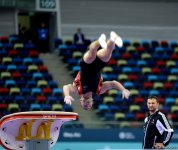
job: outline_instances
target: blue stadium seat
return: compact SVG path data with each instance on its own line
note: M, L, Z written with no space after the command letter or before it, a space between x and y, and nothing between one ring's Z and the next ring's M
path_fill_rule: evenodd
M133 69L133 73L138 74L142 73L141 72L141 68L137 67L133 67L135 68L131 68Z
M13 63L17 65L18 65L22 64L23 60L22 58L18 57L14 57L12 60Z
M36 104L32 103L30 106L30 111L40 111L41 109L41 105L40 104Z
M27 50L22 50L24 51L19 51L19 55L23 58L25 58L29 56L29 51ZM18 51L17 49L16 51Z
M63 44L63 40L60 38L56 38L54 39L55 47L56 48L60 47L58 46L62 44Z
M7 69L7 65L4 65L0 64L0 72L5 72Z
M58 86L57 82L55 81L48 81L48 86L51 88L57 88Z
M6 95L3 97L5 102L6 103L8 104L14 102L14 95Z
M107 112L109 112L109 106L105 104L101 104L98 106L97 113L97 114L102 116Z
M0 87L4 87L5 85L5 81L7 80L0 80Z
M54 96L61 96L63 92L62 89L57 88L53 88L52 93Z
M129 106L127 105L122 105L118 108L122 111L120 112L128 112L129 108Z
M9 88L11 87L15 87L16 86L16 82L14 80L10 79L11 80L6 80L5 82L5 86Z
M31 94L34 95L40 95L42 92L41 88L32 88L31 90Z
M106 79L109 80L117 80L118 75L114 73L110 73L112 74L108 74Z
M15 102L19 104L22 103L24 103L26 99L25 96L20 95L16 95L15 98Z
M155 48L155 52L159 54L162 53L166 52L165 51L165 49L161 46Z
M37 82L34 80L28 80L27 83L27 87L32 88L36 87L37 86Z
M172 74L178 75L178 68L171 68L170 71L171 75Z
M149 93L149 95L154 95L159 96L160 92L157 90L150 90Z
M2 49L1 51L0 49L0 57L7 57L8 56L8 52L6 50Z
M70 68L71 66L70 70L72 67L73 66L78 66L79 64L79 59L71 58L70 57L67 61L67 62L69 66Z
M58 98L56 96L52 96L50 94L47 98L49 103L52 104L53 104L58 102Z
M122 72L123 73L124 73L128 74L133 72L132 68L130 67L123 67Z
M170 112L171 108L170 106L165 106L167 105L163 106L161 110L163 113L168 114Z
M175 82L174 85L175 89L178 90L178 82Z
M71 105L64 104L63 107L64 111L71 112L73 112L73 109Z
M143 40L140 42L143 47L148 48L150 47L150 42L146 40Z
M80 66L73 66L72 68L72 72L75 73L79 71L80 70Z
M0 49L1 51L4 47L3 48L3 43L0 42Z
M13 49L13 44L11 43L4 43L4 49L7 50Z
M131 121L135 120L135 113L131 112L129 112L125 114L125 117L127 121Z
M156 75L151 74L149 75L148 76L148 81L152 81L153 82L158 81L158 76Z
M51 74L47 72L46 72L42 74L44 75L43 76L46 81L48 81L48 82L53 80L53 78L52 74Z
M178 97L178 91L174 89L172 89L169 94L170 96L175 98Z
M30 106L28 105L30 104L24 103L20 103L19 105L20 109L22 112L25 111L29 111Z
M28 82L26 80L22 80L18 79L17 81L16 79L16 85L20 88L22 88L26 86L26 82Z
M128 66L135 67L137 63L135 60L128 60L128 64L127 62Z
M170 44L170 48L175 49L173 48L178 47L178 45L177 41L171 41Z
M143 67L147 66L147 61L143 60L138 60L137 63L138 68L139 67L142 67L145 66Z
M32 75L32 79L36 81L39 80L41 80L43 78L43 74L39 72L34 72Z
M35 45L32 43L25 43L24 45L24 49L28 50L32 49L36 49Z
M33 61L34 64L37 65L43 65L43 60L39 58L34 58Z
M134 88L134 83L130 81L127 81L123 83L124 87L130 89Z
M106 112L104 115L104 120L107 121L114 121L114 114L109 112Z
M149 91L147 90L142 89L139 91L140 95L144 96L148 96L149 95Z
M41 104L41 109L44 111L51 111L51 105L49 104Z
M7 71L12 72L17 70L17 66L13 64L9 64L7 67Z
M148 107L145 105L144 104L141 108L141 112L144 113L147 111L148 111ZM145 102L146 104L146 99Z
M24 96L26 96L30 94L31 93L31 89L27 87L22 87L21 90L21 94Z
M114 98L114 102L119 105L119 104L123 103L123 99L122 99L121 95L119 95Z
M113 113L121 111L121 110L118 105L113 104L108 106L109 108L109 112Z
M31 80L32 78L32 73L28 72L22 72L22 76L24 79L25 80Z
M26 65L19 65L18 68L19 72L23 73L27 72L27 68L28 69Z
M131 45L131 44L130 40L128 40L124 39L123 42L123 47L126 47Z
M29 96L26 96L26 100L28 104L35 103L36 101L36 97L31 95L27 95Z
M175 98L170 97L166 97L165 100L165 104L171 106L169 105L174 105L175 103Z
M33 64L33 59L29 57L25 57L24 59L23 57L23 64L28 65L26 66L31 65Z
M160 90L160 95L164 97L167 97L169 95L169 91L167 90Z
M158 76L158 80L162 82L165 82L167 80L167 76L165 74L161 74Z

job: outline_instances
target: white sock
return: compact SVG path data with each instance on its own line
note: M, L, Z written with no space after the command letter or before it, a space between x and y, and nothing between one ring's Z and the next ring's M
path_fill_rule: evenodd
M98 40L100 44L101 47L105 49L107 48L106 37L106 35L105 34L101 34L101 35Z
M114 42L115 42L117 35L114 31L111 31L110 34L110 40Z
M115 44L119 47L121 48L123 46L123 42L122 38L118 36L115 41Z
M113 31L111 31L110 34L110 40L114 42L115 42L115 43L118 47L122 47L123 46L123 42L120 36L119 36Z

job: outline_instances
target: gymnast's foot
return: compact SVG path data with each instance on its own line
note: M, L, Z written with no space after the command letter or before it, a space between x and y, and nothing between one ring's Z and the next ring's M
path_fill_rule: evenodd
M121 48L123 46L123 42L121 37L117 35L114 31L111 31L110 34L110 40L115 42L116 45Z
M107 47L106 39L106 35L105 34L101 34L98 40L100 44L100 46L104 49L108 48Z

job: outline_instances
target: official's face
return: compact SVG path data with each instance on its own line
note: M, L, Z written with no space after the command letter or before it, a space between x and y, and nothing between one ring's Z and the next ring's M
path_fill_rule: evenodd
M147 102L147 106L149 110L149 111L154 112L158 109L159 104L156 99L152 98L153 99L148 99Z

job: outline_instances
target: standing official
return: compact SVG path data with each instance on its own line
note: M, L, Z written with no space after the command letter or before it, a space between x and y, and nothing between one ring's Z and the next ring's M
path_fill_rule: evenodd
M164 114L158 110L159 102L158 98L155 96L149 96L147 100L147 105L149 112L147 117L145 118L144 123L144 134L143 145L143 149L164 149L169 143L172 137L174 131L173 130L168 120Z

